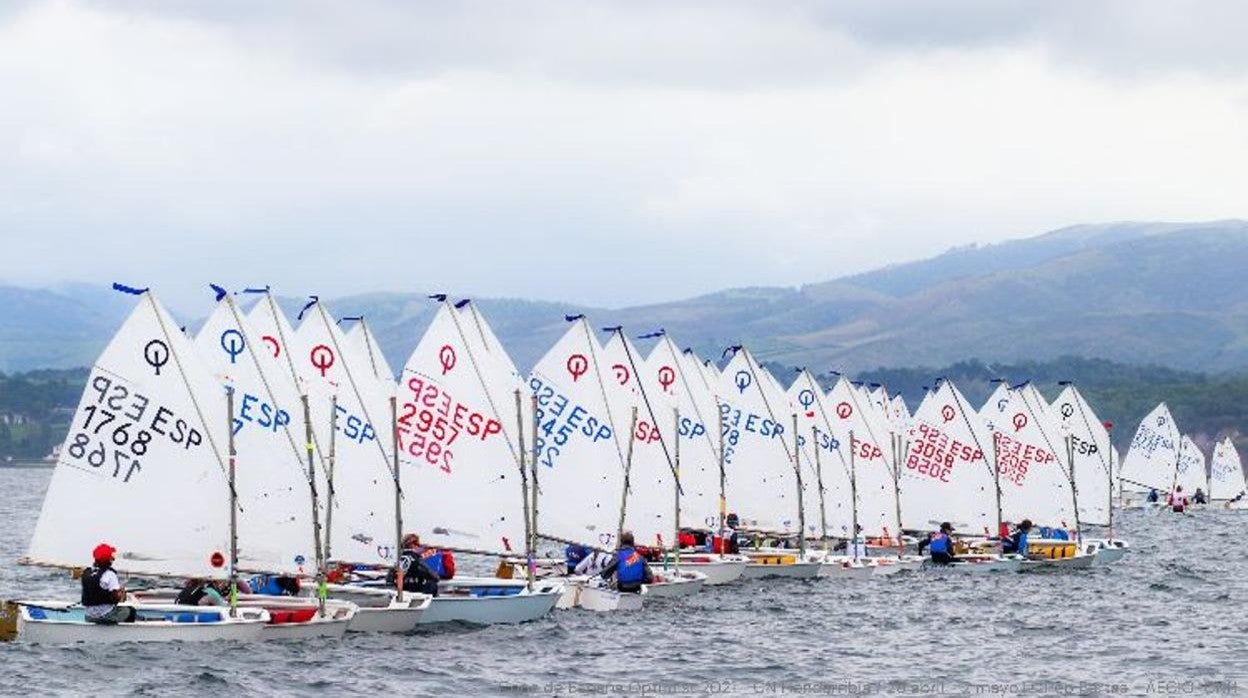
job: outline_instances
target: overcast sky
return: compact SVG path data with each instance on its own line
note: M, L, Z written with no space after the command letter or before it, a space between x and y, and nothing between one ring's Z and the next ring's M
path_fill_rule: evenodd
M410 289L567 300L613 306L678 298L731 286L802 284L933 254L955 245L1027 236L1072 223L1118 220L1199 220L1248 216L1248 52L1243 49L1248 3L1119 1L759 2L647 0L541 2L100 1L0 2L0 282L36 285L64 280L123 281L155 286L172 300L202 297L202 283L269 284L288 295Z

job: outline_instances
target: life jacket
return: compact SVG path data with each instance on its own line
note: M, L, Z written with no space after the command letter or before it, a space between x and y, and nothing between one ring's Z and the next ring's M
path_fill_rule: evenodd
M441 553L442 552L434 548L419 547L416 551L424 562L434 573L440 579L446 578L446 571Z
M681 531L678 536L678 543L681 548L692 548L697 546L697 538L691 532Z
M199 584L189 585L183 588L176 599L175 603L181 605L196 606L206 595L205 583L197 583Z
M617 564L617 584L622 586L640 584L644 579L644 573L646 565L645 561L641 554L631 547L621 548L616 554Z
M273 575L255 576L251 581L252 593L264 595L281 596L288 595L293 596L298 594L299 588L299 581L294 578L285 578Z
M1020 530L1016 535L1016 553L1022 555L1026 555L1028 548L1028 533Z
M81 578L82 590L81 604L86 607L112 605L116 603L113 592L103 589L100 583L102 575L111 568L107 566L92 566L83 571Z
M951 539L947 534L940 532L933 537L929 545L930 552L934 554L938 553L943 554L951 554Z
M1065 541L1070 539L1068 534L1066 530L1060 528L1056 528L1052 530L1052 538L1057 540L1061 540Z
M443 579L449 580L454 578L455 572L455 562L452 551L447 550L442 550L440 556L445 574L439 576Z
M568 544L565 549L565 560L569 574L586 557L592 553L592 550L586 546L574 544Z

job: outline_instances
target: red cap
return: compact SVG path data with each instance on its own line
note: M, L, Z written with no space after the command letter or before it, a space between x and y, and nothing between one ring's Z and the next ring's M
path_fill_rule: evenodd
M106 543L101 543L94 548L93 553L93 559L96 561L111 561L114 557L116 550L114 547Z

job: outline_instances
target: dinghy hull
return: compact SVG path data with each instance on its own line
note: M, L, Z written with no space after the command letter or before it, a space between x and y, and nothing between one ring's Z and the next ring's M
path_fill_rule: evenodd
M687 557L682 554L681 559L681 566L703 573L706 577L705 586L714 586L731 583L743 577L749 559L739 556L693 555Z
M655 584L646 585L646 595L651 598L679 598L688 596L698 593L707 582L708 576L699 571L683 570L679 572L673 570L654 570Z
M18 622L18 638L25 642L56 645L65 645L86 642L98 645L122 642L249 642L258 640L270 616L262 609L239 609L237 618L230 618L224 609L212 609L184 606L146 606L138 609L141 617L164 619L105 625L87 622L81 606L58 603L22 602Z
M440 595L434 598L428 609L418 621L419 625L455 622L483 625L521 623L541 618L552 611L564 593L564 584L559 580L548 579L535 583L533 589L528 589L525 581L490 578L465 578L442 582Z

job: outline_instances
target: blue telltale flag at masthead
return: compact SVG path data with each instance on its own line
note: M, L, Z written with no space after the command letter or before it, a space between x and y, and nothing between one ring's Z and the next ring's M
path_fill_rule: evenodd
M215 301L220 302L228 293L225 288L216 284L209 283L210 288L211 288L215 295Z
M261 294L270 292L270 287L271 286L267 285L263 287L249 287L244 289L241 293L248 294Z
M743 345L738 344L727 347L721 355L721 358L726 358L734 355L742 349Z
M308 310L319 302L319 296L315 295L311 295L308 302L301 309L297 316L297 320L301 320L306 312Z
M578 320L582 319L586 316L583 314L575 314L573 315L565 315L564 318L566 322L574 322Z
M664 328L660 328L660 329L646 334L640 335L636 338L641 339L645 339L656 338L660 337L665 336L666 333Z
M435 293L427 296L427 298L435 300L439 302L445 302L448 298L447 294L441 293Z
M352 321L359 322L363 321L364 317L363 315L359 315L355 316L344 316L340 318L336 323L340 325L344 322L350 322Z
M149 291L150 287L138 288L115 282L112 285L112 289L116 291L133 295L141 295Z
M472 302L471 299L466 298L459 301L454 304L455 309L461 309L465 307Z

